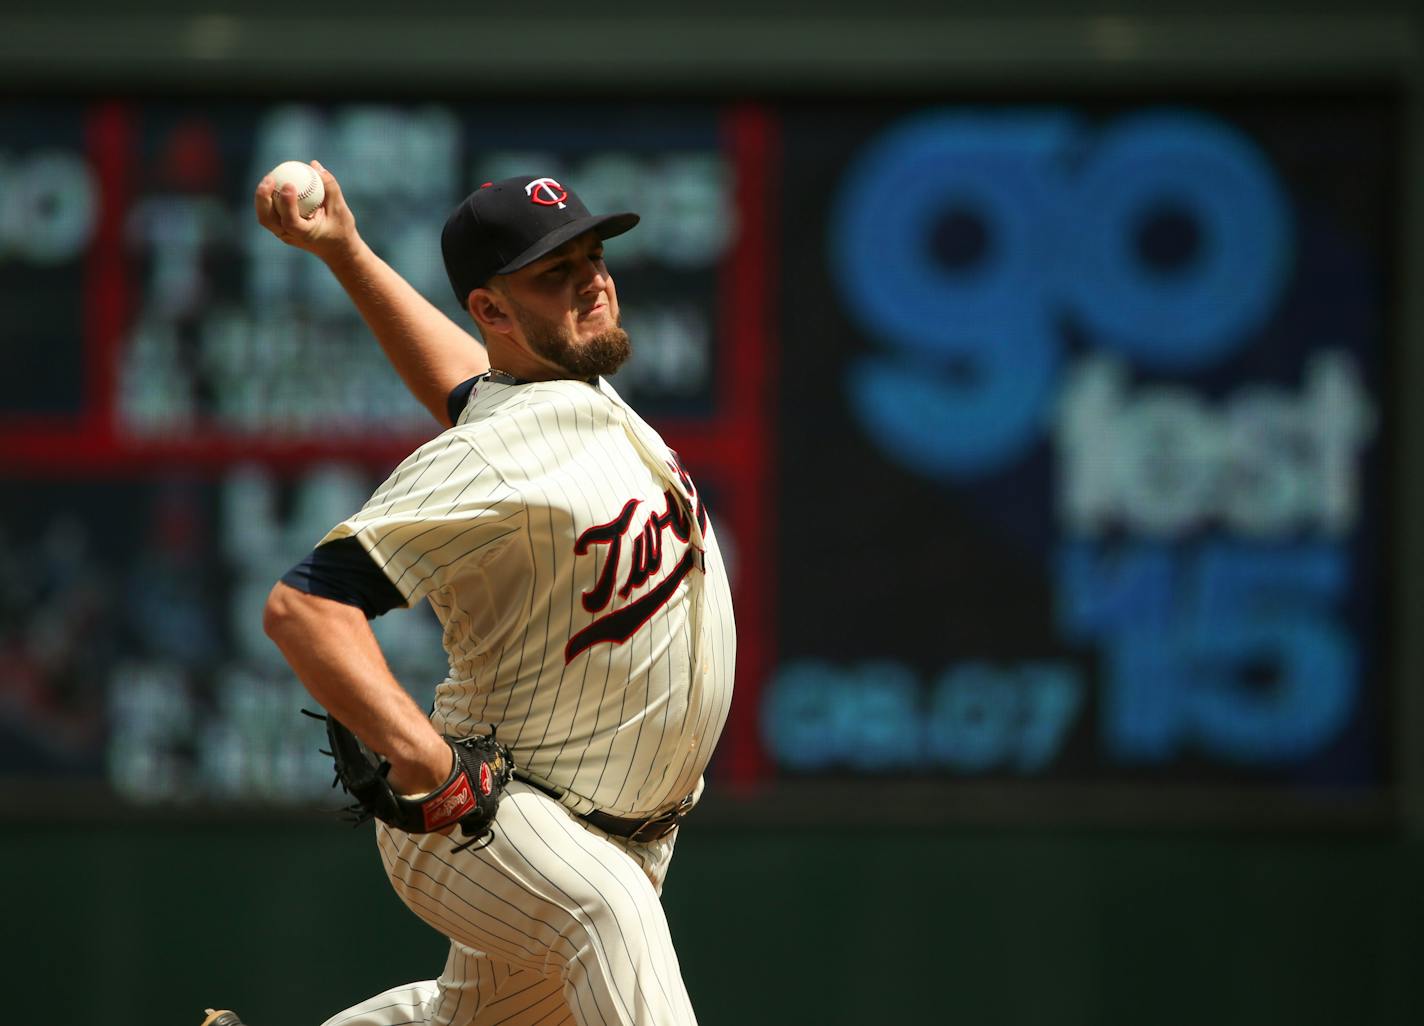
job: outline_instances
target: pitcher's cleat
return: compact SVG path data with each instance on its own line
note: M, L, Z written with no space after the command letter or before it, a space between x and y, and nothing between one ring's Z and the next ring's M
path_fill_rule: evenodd
M235 1012L228 1010L216 1010L209 1008L204 1010L207 1016L199 1026L245 1026Z

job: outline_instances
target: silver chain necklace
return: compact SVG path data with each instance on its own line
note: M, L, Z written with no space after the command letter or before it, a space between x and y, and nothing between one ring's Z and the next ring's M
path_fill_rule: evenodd
M518 378L508 372L491 367L486 376L488 382L509 385L522 385L532 382ZM579 380L593 387L597 388L598 376L595 375L585 379L575 378L568 380Z

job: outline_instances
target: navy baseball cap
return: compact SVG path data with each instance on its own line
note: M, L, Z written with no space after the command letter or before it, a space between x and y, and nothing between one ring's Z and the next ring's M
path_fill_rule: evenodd
M577 196L554 179L530 175L509 178L483 185L461 202L446 222L440 238L444 263L458 302L465 307L470 291L485 285L491 277L519 270L581 234L593 229L603 240L627 232L639 222L639 214L629 212L592 216Z

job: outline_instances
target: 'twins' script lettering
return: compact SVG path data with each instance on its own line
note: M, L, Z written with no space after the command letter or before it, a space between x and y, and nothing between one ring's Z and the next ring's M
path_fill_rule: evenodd
M593 588L583 593L582 604L588 612L599 613L611 605L620 570L627 570L616 594L622 600L653 577L663 566L664 530L668 530L684 544L691 541L691 523L689 515L671 489L664 492L665 508L649 516L641 528L630 536L633 518L642 500L630 499L614 519L583 531L574 545L575 555L588 555L595 545L609 546L603 566ZM565 647L566 664L584 651L601 642L624 643L665 604L698 561L700 551L691 544L665 578L644 595L598 618L571 638ZM686 486L694 504L700 528L706 530L706 512L687 473L676 462L672 466Z

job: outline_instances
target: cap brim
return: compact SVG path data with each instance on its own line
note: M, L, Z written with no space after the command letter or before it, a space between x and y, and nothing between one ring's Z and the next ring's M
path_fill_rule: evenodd
M509 274L531 264L570 240L589 231L595 231L601 239L607 239L629 231L639 223L640 216L634 212L621 213L586 217L574 220L549 233L516 257L497 270L495 274Z

